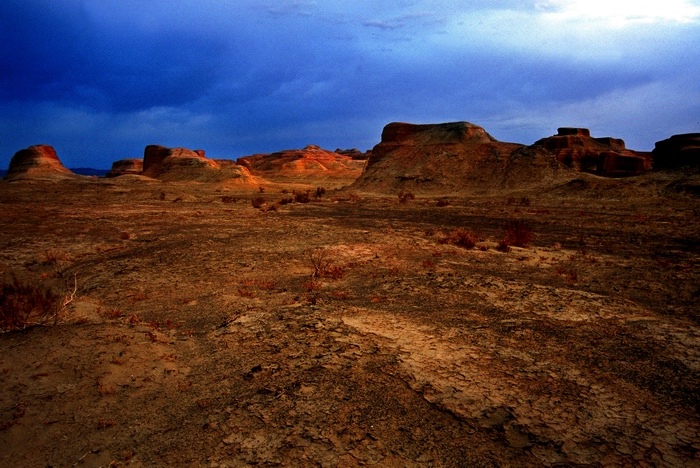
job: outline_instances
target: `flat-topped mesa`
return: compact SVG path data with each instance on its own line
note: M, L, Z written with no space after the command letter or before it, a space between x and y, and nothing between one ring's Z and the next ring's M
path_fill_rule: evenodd
M685 167L700 167L700 133L688 133L682 134L674 135L667 139L656 142L652 155L655 170L673 169Z
M577 136L590 137L590 130L585 128L567 127L561 127L557 129L557 136L572 136L570 135Z
M368 168L380 161L397 148L419 147L424 148L435 146L461 146L467 143L472 144L489 144L498 142L481 127L464 121L433 124L415 124L400 122L393 122L386 125L382 131L381 142L372 149L367 164Z
M450 122L434 124L391 123L384 127L381 142L373 148L365 170L352 187L361 190L396 193L404 191L426 194L438 194L462 192L477 193L513 188L524 188L542 185L558 177L568 170L555 159L551 153L541 147L531 148L521 144L498 141L479 126L466 122Z
M9 180L32 179L57 179L76 176L72 171L63 166L54 148L48 145L35 145L19 151L12 157L5 179Z
M141 175L143 171L143 159L131 158L129 159L124 159L113 162L111 169L106 175L107 178L111 178L120 176L125 175Z
M583 128L577 128L561 127L556 135L538 140L533 146L540 146L553 153L556 159L567 166L577 170L607 177L620 177L640 175L651 170L651 159L647 154L626 149L623 139L609 137L595 138L590 136L590 130Z

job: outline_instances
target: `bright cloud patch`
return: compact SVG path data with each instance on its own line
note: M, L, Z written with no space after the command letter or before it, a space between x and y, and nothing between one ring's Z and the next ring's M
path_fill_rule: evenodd
M697 3L684 0L668 0L662 1L652 0L546 0L536 2L536 9L545 12L546 17L551 20L560 21L582 20L600 22L616 27L621 27L631 24L646 24L662 22L691 23L700 20L700 7Z

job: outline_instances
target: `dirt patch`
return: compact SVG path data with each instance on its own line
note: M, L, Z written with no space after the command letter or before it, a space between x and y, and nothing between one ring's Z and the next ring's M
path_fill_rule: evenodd
M430 197L401 202L396 198L332 192L307 204L291 203L267 212L252 208L251 199L263 195L271 204L284 194L191 184L141 183L135 180L127 184L89 181L50 184L0 183L4 227L0 235L0 273L19 272L44 281L77 280L77 293L60 325L0 333L0 460L3 465L170 466L316 465L327 466L526 466L592 464L691 466L699 462L700 336L696 303L700 295L700 222L698 201L680 196L618 200L530 193L529 206L509 204L505 198L452 198L440 208ZM530 247L497 251L507 220L524 220L534 232ZM476 244L470 249L439 242L446 232L462 227L474 233ZM316 275L309 251L323 250L331 263Z

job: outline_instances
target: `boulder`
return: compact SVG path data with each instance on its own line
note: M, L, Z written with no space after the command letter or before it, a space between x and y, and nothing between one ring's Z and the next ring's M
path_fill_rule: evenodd
M58 157L54 148L48 145L35 145L19 151L12 158L5 179L10 180L33 179L58 179L78 176L62 165Z
M696 167L700 166L700 133L690 133L674 135L667 139L657 142L652 153L654 170L674 169L685 167Z
M115 161L112 165L111 169L106 175L107 178L111 178L120 176L125 175L138 175L142 174L143 170L143 159L123 159L121 160Z
M626 149L623 139L609 137L595 138L590 136L590 130L583 128L572 128L564 127L559 129L556 135L538 140L533 146L540 146L551 152L558 161L575 170L608 177L619 177L640 175L651 170L651 159L647 153L638 152Z

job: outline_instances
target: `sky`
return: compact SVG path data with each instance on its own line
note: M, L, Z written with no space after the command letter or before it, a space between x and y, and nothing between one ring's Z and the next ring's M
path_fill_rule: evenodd
M432 123L466 121L477 124L499 140L530 144L564 126L591 128L592 136L624 138L628 148L650 152L655 142L680 133L700 132L700 0L469 0L396 0L389 2L367 0L1 0L0 5L0 168L7 168L14 152L35 144L52 144L66 167L108 168L118 159L141 157L147 144L204 149L208 157L229 159L315 144L328 149L347 148L369 149L380 141L383 126L391 122Z

